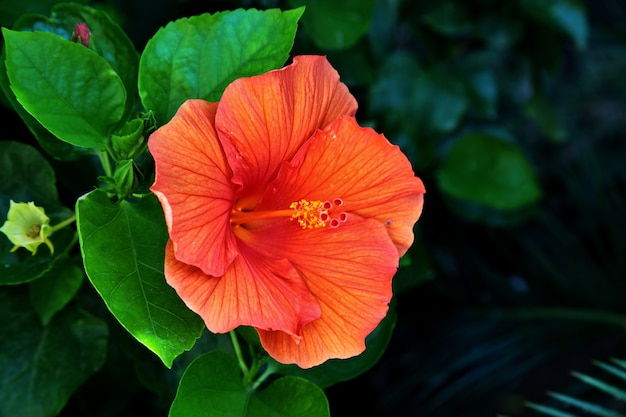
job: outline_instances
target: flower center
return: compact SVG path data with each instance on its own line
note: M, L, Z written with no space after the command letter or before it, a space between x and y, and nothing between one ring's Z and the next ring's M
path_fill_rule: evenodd
M33 224L26 233L26 236L32 239L37 239L35 238L39 237L41 229L41 225L39 224Z
M342 212L336 213L334 209L343 205L343 201L339 198L335 198L331 201L323 201L315 200L311 201L304 199L294 202L289 205L289 209L279 210L247 211L239 209L233 209L230 220L233 227L241 226L245 228L254 228L254 223L260 224L259 221L266 225L268 220L284 218L288 218L293 221L297 221L302 229L313 229L327 226L334 228L347 221L348 216L346 212Z

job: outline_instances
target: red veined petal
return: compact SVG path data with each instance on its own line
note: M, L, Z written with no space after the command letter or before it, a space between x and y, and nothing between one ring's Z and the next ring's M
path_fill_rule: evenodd
M171 240L166 247L165 268L166 280L175 290L188 307L203 318L208 329L215 333L224 333L242 325L252 326L269 330L279 330L297 339L302 326L320 317L320 305L309 291L301 277L287 260L271 258L241 243L240 254L221 277L206 276L200 269L178 261L173 251Z
M151 134L148 145L155 162L156 177L151 189L158 197L163 207L171 239L173 242L177 259L185 263L199 267L206 274L220 277L236 256L238 252L235 238L230 227L229 218L234 198L234 187L230 180L231 172L216 133L214 123L217 104L198 100L188 100L180 108L171 121Z
M341 115L354 115L357 108L356 101L344 84L339 81L339 76L323 56L300 56L294 58L293 64L258 76L238 79L229 85L224 92L216 116L216 126L224 143L231 143L233 147L225 147L227 154L235 175L245 186L249 194L255 195L257 200L267 184L275 175L282 161L291 159L300 146L318 129L324 127ZM253 200L249 209L253 209L257 201Z
M382 135L369 128L360 127L353 118L345 116L339 118L325 129L318 131L298 152L290 162L283 164L274 182L270 184L257 210L288 206L292 202L301 199L326 201L338 198L343 202L340 210L347 213L348 218L354 213L364 218L374 218L385 226L400 255L405 253L413 241L413 226L422 213L424 188L422 181L415 176L409 161L397 146L393 145Z
M399 256L383 225L376 221L353 218L351 222L334 229L328 227L303 230L296 224L285 221L268 227L273 233L259 234L257 244L271 245L273 251L288 258L304 279L306 284L321 306L321 317L302 327L300 341L283 332L258 329L262 345L271 356L280 362L297 364L303 368L309 368L332 358L348 358L360 354L365 348L364 340L386 315L392 294L392 278L397 269Z

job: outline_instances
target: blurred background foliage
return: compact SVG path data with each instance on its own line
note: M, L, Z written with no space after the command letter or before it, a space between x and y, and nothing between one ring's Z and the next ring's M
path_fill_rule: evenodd
M326 54L360 103L357 119L383 133L406 152L427 188L425 210L416 230L416 241L395 280L398 321L387 351L372 369L355 379L327 388L332 416L539 416L525 402L557 405L560 400L546 394L554 390L600 404L609 410L626 412L626 404L615 396L605 396L571 375L571 371L603 375L594 362L626 357L626 290L626 141L626 5L620 0L341 0L214 0L103 0L89 4L106 9L122 26L140 51L159 27L180 17L236 8L290 8L306 5L292 54ZM158 375L136 356L149 356L122 332L112 330L108 365L79 390L61 415L83 415L80 410L97 405L98 416L165 415L170 400L161 385L171 374ZM91 166L77 162L53 161L62 198L71 208L77 196L93 188ZM15 18L27 11L47 14L54 0L25 2L0 1L0 25L10 27ZM19 132L6 138L37 145L11 109L2 108L10 126L5 131Z

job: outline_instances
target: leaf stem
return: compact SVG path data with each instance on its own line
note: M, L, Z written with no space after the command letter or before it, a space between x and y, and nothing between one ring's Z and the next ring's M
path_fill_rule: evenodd
M55 232L67 226L72 223L76 221L76 216L75 214L63 221L55 225L50 227L49 235L51 235Z
M248 376L249 370L245 362L237 336L235 331L231 329L230 334L231 339L239 364L239 365L244 375L244 376Z
M255 390L271 375L275 372L276 368L271 361L261 375L256 379L252 385L252 389Z

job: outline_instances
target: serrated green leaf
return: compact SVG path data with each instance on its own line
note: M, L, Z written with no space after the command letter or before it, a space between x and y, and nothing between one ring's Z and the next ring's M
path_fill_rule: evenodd
M250 390L243 384L241 373L236 358L221 351L213 351L199 357L190 364L181 379L178 391L169 413L169 417L191 417L208 416L235 417L324 417L329 416L328 402L322 390L305 379L291 376L280 378L261 391Z
M128 118L136 106L138 99L138 90L137 81L138 77L139 55L132 42L120 26L111 19L104 11L73 3L62 3L53 8L50 20L57 25L67 28L71 36L77 23L86 23L91 33L89 47L106 60L123 82L126 93L126 103L124 115L124 119Z
M303 26L314 42L319 48L333 50L349 48L355 44L368 30L372 21L376 0L343 0L339 2L332 0L290 0L289 4L293 7L307 6L302 19Z
M17 32L3 28L2 32L6 42L6 66L11 88L19 103L50 132L60 139L73 145L88 148L96 148L106 143L112 131L119 122L123 114L126 98L126 93L121 79L104 59L82 45L65 40L54 34L42 32Z
M101 367L105 360L108 332L105 322L83 311L74 308L64 310L55 316L47 327L42 327L28 300L28 296L22 287L0 289L0 382L0 415L5 416L36 417L50 417L58 414L75 390L92 374Z
M29 288L30 300L41 321L42 325L47 325L55 314L62 310L78 291L82 283L84 275L83 269L77 265L74 261L69 258L64 258L55 263L54 267L43 277L30 283Z
M205 14L177 20L160 29L148 42L141 56L139 71L139 93L145 109L154 111L158 124L167 123L186 99L196 98L217 102L227 85L238 78L260 74L281 67L287 59L292 46L302 9L283 11L272 9L261 11L253 9L247 10L239 9L211 14Z
M15 23L13 29L17 31L36 31L54 33L70 41L75 26L79 21L87 23L92 34L91 48L108 61L111 66L123 81L127 94L126 112L128 115L136 104L138 98L137 87L137 77L139 56L132 43L118 25L113 22L104 12L74 3L58 4L54 9L50 18L39 14L30 14L22 15ZM10 89L3 55L0 74L0 85L12 107L18 114L33 134L42 148L50 155L56 159L63 160L72 160L86 154L92 153L91 149L81 148L62 141L56 137L45 128L21 106Z
M18 202L28 202L33 201L38 207L43 207L47 216L51 219L49 224L54 225L72 216L72 212L60 204L56 188L54 171L44 157L33 147L17 142L8 141L0 143L0 209L0 225L6 220L11 200ZM62 257L64 252L72 242L75 232L70 228L65 228L53 234L50 238L55 248L55 253L51 254L47 248L43 248L34 256L25 249L19 249L14 252L10 252L13 245L4 235L0 233L0 285L25 283L37 279L50 270L56 261Z
M468 133L457 139L444 157L443 163L437 174L438 185L441 190L453 197L487 206L500 210L513 210L522 208L538 200L542 194L534 172L529 162L519 148L512 142L489 133Z
M154 195L150 195L135 203L124 200L118 203L112 203L104 192L97 190L79 198L76 205L77 224L85 269L91 282L113 315L134 337L159 356L166 366L171 367L173 360L184 351L190 349L201 334L204 327L202 320L185 306L172 287L167 284L163 274L164 248L168 237L161 207Z

